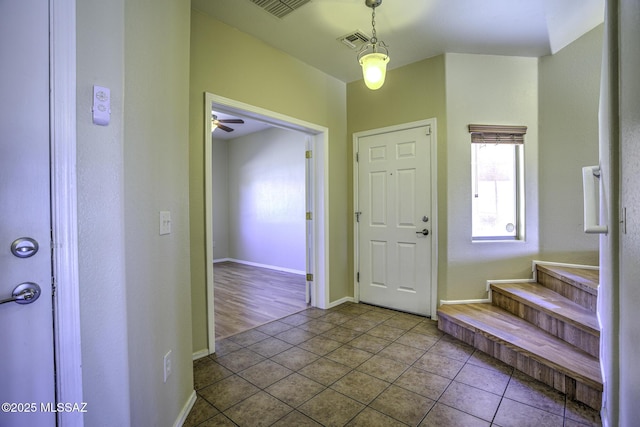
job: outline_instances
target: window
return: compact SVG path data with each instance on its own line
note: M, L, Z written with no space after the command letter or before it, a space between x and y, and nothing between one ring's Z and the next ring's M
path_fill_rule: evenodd
M523 136L526 131L526 127L471 125L469 127L472 137L472 240L518 240L523 238L522 227L523 221L521 215L523 205L521 188L522 184L522 178Z

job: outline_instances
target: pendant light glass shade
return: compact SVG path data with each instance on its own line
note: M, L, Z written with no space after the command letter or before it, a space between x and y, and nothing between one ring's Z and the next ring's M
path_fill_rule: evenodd
M386 73L387 64L389 61L388 49L386 44L382 41L378 41L375 24L375 8L381 5L382 0L365 0L365 6L372 8L372 38L362 47L357 56L358 61L362 67L364 81L366 86L372 90L377 90L384 84Z
M386 68L389 61L389 56L382 53L372 53L362 56L359 61L362 67L364 80L367 87L372 90L378 90L384 83L386 75Z

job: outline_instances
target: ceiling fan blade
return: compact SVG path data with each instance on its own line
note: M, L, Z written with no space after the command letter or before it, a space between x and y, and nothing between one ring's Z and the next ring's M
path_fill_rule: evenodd
M221 123L230 123L243 124L244 122L244 120L240 119L221 119L217 121Z
M235 130L222 124L218 123L217 126L219 128L224 131L229 132L233 132L231 131Z

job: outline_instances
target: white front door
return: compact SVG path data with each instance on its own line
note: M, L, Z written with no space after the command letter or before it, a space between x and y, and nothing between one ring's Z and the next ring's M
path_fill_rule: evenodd
M359 299L363 302L422 315L431 315L431 210L431 180L430 165L431 145L430 126L415 128L382 133L358 138L358 207Z
M34 0L1 0L0 5L0 60L2 72L0 76L0 264L0 300L10 299L19 285L24 289L39 285L40 296L31 303L4 302L0 307L0 426L54 426L56 421L55 413L50 410L55 403L54 353L52 299L49 131L49 2ZM28 291L16 292L27 301L34 295ZM29 248L34 246L37 241L38 251L31 255ZM19 241L20 237L32 239Z

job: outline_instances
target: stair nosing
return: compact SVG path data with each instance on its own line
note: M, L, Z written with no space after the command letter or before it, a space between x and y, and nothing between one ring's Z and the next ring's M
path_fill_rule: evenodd
M597 378L587 373L583 373L568 367L559 360L551 360L549 357L538 354L531 348L526 348L514 342L505 336L500 336L490 331L481 328L481 325L486 325L493 331L496 327L492 327L481 320L470 322L464 319L454 318L451 314L446 313L446 309L442 310L445 306L441 306L437 314L446 318L452 322L468 329L470 328L476 333L480 333L488 337L506 345L518 352L523 353L537 361L551 367L555 370L582 382L599 391L602 391L603 386L600 374L598 359L574 346L560 339L514 315L505 310L487 303L481 303L479 304L466 304L469 306L478 306L491 307L492 310L500 312L516 319L528 328L535 328L548 342L552 343L556 346L563 347L589 362L596 365Z
M578 328L599 338L600 332L596 314L590 310L552 290L536 282L526 282L525 285L537 285L542 288L540 292L550 292L556 295L559 300L562 300L577 312L581 312L594 320L595 326L586 324L566 315L561 311L554 311L549 308L537 304L533 301L524 297L520 294L511 292L504 288L522 285L522 283L515 283L493 283L490 285L492 292L505 293L511 298L529 307L537 309L553 317ZM520 289L525 293L530 294L527 289Z

